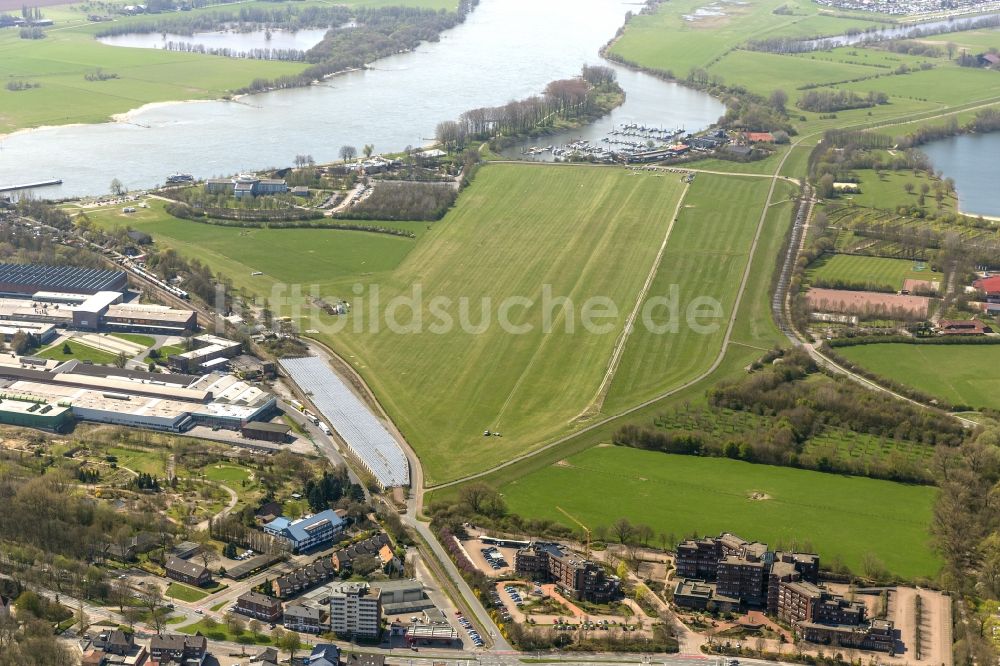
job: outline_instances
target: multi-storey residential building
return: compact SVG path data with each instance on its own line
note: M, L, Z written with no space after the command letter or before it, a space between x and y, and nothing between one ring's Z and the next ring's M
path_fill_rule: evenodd
M515 555L515 571L520 575L537 580L550 580L555 582L565 594L575 599L601 603L605 603L620 595L620 583L617 578L606 574L603 568L591 561L578 558L564 551L557 544L538 542L519 550Z
M282 616L282 607L280 601L256 592L247 592L240 596L237 601L234 610L244 615L271 623L278 622Z
M345 521L332 510L328 509L318 513L293 521L280 516L264 526L265 532L288 543L293 552L304 552L330 542L343 531Z
M717 573L718 563L721 558L721 545L718 539L712 538L706 538L695 540L687 540L677 545L675 563L678 577L698 579L705 581L714 581Z
M377 588L372 588L364 583L346 583L332 589L330 597L330 630L338 635L365 638L375 638L380 634L381 614L381 591Z
M286 628L293 631L318 634L321 630L321 614L319 609L311 606L295 604L286 607L284 612L283 623Z

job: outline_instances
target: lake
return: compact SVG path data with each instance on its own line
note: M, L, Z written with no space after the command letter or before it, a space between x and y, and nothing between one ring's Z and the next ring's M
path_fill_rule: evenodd
M61 177L63 185L36 190L36 196L56 198L106 193L114 177L133 190L161 185L169 174L182 171L202 178L291 165L297 154L310 154L319 162L337 161L340 146L374 144L376 151L392 152L432 142L436 125L475 107L494 106L542 92L548 81L577 75L583 63L600 63L599 48L611 38L635 3L619 0L483 0L462 25L443 34L439 42L423 44L413 52L382 59L366 70L339 75L320 85L247 96L238 100L153 105L128 114L122 122L45 128L16 133L0 139L0 184L17 184ZM630 117L651 125L697 130L713 123L725 110L723 104L707 95L645 75L618 68L628 100L616 113L616 119Z
M172 44L195 45L203 47L207 50L216 49L230 49L237 53L250 51L254 49L294 50L305 51L321 42L328 29L319 28L294 31L272 30L268 39L266 31L253 31L247 32L225 31L195 33L191 35L154 33L126 34L99 38L100 43L118 47L157 49L167 49Z
M1000 154L1000 133L995 132L986 134L966 134L925 144L919 148L929 156L936 170L955 180L961 212L968 214L1000 217L1000 198L997 194L996 175L996 156Z

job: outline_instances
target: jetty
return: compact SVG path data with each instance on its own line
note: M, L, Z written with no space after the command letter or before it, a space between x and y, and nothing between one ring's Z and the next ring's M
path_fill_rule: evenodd
M0 186L0 192L7 192L37 188L63 184L63 179L52 179L50 180L39 181L26 184L10 186Z

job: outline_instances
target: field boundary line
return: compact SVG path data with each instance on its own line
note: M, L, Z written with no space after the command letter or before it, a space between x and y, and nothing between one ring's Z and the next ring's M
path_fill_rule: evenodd
M673 229L679 217L683 203L690 189L690 181L686 182L672 214L665 234L660 247L637 297L635 305L626 321L613 350L604 376L596 394L589 405L573 420L578 420L594 413L599 413L602 408L618 368L636 319L659 271Z
M711 365L703 372L689 380L649 399L620 412L609 416L576 431L560 437L536 449L510 459L490 469L450 481L426 487L426 490L438 490L454 486L489 475L499 470L538 455L552 448L616 420L627 416L698 384L715 372L725 359L738 314L750 275L763 228L769 212L769 205L773 198L777 183L788 178L781 175L781 171L792 151L785 152L771 177L771 182L748 254L747 260L727 327L719 352ZM802 137L793 147L806 138Z

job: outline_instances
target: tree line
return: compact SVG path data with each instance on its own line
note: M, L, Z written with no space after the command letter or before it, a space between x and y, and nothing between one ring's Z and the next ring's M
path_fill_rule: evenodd
M888 103L888 95L883 92L869 91L865 96L851 91L839 90L835 91L825 90L810 90L799 99L797 106L804 110L819 113L828 113L852 109L867 108Z
M542 95L536 95L520 100L514 100L502 106L477 108L463 112L457 120L443 121L437 125L435 136L440 143L451 149L463 146L469 140L486 140L501 136L507 137L528 134L542 127L554 125L556 120L580 118L596 112L602 95L621 92L615 71L609 67L584 65L578 77L553 81L547 85Z
M456 200L458 190L450 183L439 183L378 180L373 191L366 199L336 214L335 217L342 219L377 220L409 220L432 221L441 219Z
M932 477L927 470L904 456L892 456L881 462L865 463L806 454L803 446L811 439L832 428L842 428L850 431L933 446L957 446L965 440L965 433L961 425L942 412L905 405L844 380L806 381L819 370L806 353L798 350L784 352L777 350L767 355L756 371L738 381L723 383L709 391L709 403L712 409L731 409L766 417L769 426L752 432L737 433L722 439L710 433L697 430L676 431L657 426L629 424L614 433L614 442L619 445L676 454L726 457L755 462L861 475L901 481L932 482ZM658 422L673 422L668 417Z
M459 10L454 12L436 11L428 9L395 7L373 8L353 8L347 18L332 25L345 25L348 20L352 22L350 27L337 27L328 31L321 42L307 51L305 60L312 64L302 72L271 79L257 78L237 93L248 93L308 85L337 73L365 67L369 63L393 54L411 51L424 41L438 41L441 33L460 24L477 0L461 0Z
M203 54L233 58L274 61L297 62L305 62L307 58L305 50L294 49L260 48L241 50L228 47L207 47L202 44L168 41L162 46L163 50L178 52Z

